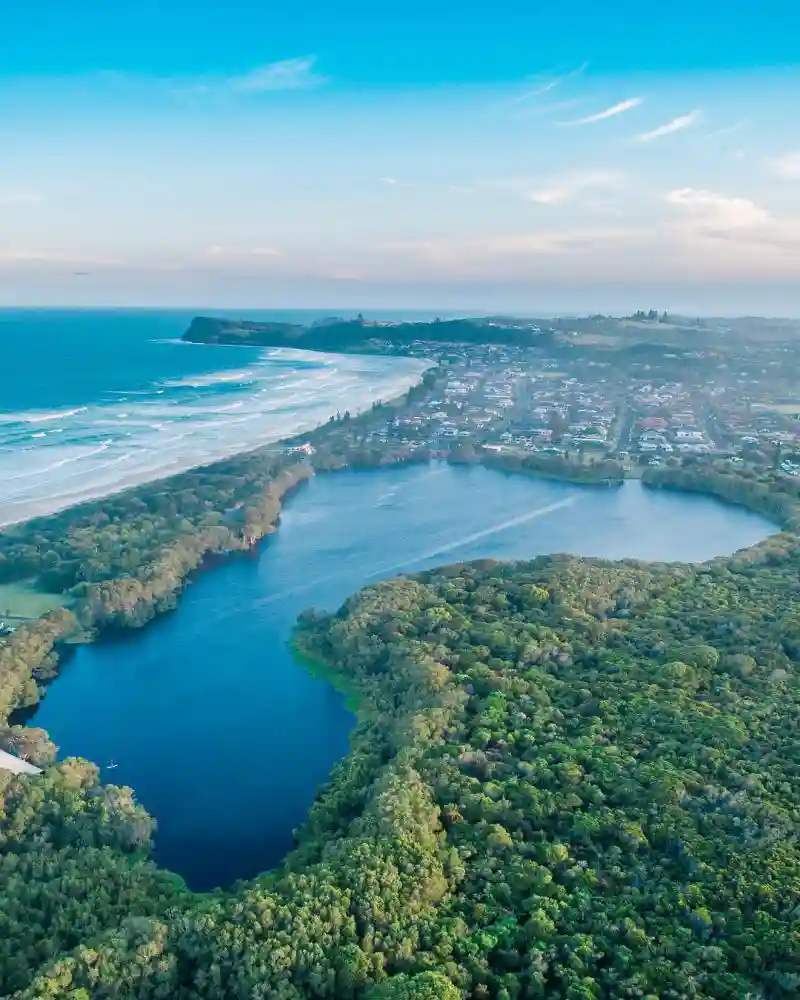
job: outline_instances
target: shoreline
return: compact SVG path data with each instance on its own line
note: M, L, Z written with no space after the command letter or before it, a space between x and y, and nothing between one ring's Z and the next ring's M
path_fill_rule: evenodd
M0 673L9 652L30 636L34 641L41 625L50 638L43 650L36 641L36 654L25 679L35 680L43 663L47 665L42 677L44 688L58 673L59 648L68 643L101 641L106 633L140 627L159 615L173 609L194 574L203 571L203 562L254 549L264 538L278 530L284 501L306 480L319 473L341 471L355 467L344 460L319 467L312 461L299 462L280 471L260 499L269 509L269 516L256 529L238 537L229 532L222 547L216 537L204 537L202 531L191 534L200 544L193 558L182 565L180 573L166 586L153 586L137 599L133 592L139 581L135 579L112 579L98 586L122 590L120 601L124 614L120 620L84 622L80 608L63 606L28 622L19 629L13 640L0 646ZM699 482L692 486L660 481L663 477L650 476L641 481L645 489L665 489L710 496L721 502L743 507L771 521L776 527L775 535L792 529L775 512L769 513L750 500L734 498L708 482ZM449 464L461 466L479 465L500 473L557 482L576 487L606 489L623 485L624 481L593 480L582 481L529 469L509 468L477 458L471 459L443 459ZM358 466L359 471L379 470L425 461L425 455L413 456ZM40 691L35 698L28 683L26 699L9 706L8 714L33 708L41 696ZM235 456L240 460L253 461L263 456L264 448ZM134 618L139 606L147 605L144 617ZM169 560L169 547L162 555L162 560ZM4 713L0 701L0 722ZM751 549L765 545L767 539Z
M346 670L337 668L335 658L329 659L306 638L312 639L317 621L311 615L305 622L301 614L287 644L290 653L300 668L335 690L343 699L345 708L356 718L349 736L349 748L344 760L369 748L383 724L387 709L381 698L380 686L369 680L353 678ZM276 872L290 871L303 866L315 853L315 804L297 827L295 845L276 867L268 869L247 881L254 884L259 878L275 877ZM278 530L284 502L315 472L312 468L309 475L284 483L275 516L257 541ZM204 571L202 562L184 577L175 595L176 601L194 573ZM768 545L775 535L771 535L743 552L751 552L763 545ZM108 635L108 629L100 629L91 641L104 641ZM320 784L324 796L328 789L328 782L334 780L337 772L332 770L331 777ZM60 664L53 663L49 680L55 679L60 671ZM191 891L190 898L197 900L209 894L204 891ZM35 705L26 722L35 729ZM729 561L736 558L738 552L716 558ZM228 553L220 552L210 555L225 560ZM9 724L18 724L24 717L9 719ZM160 614L174 606L174 604L155 612ZM566 483L576 488L586 484ZM172 870L159 867L159 871L168 873ZM104 782L114 785L106 774ZM391 733L387 738L390 743L394 737ZM513 559L513 563L526 561Z
M295 627L287 645L295 661L303 667L312 676L328 684L343 697L345 707L360 721L364 706L364 700L363 693L343 671L337 670L305 646L303 642L303 627L298 623Z
M283 450L300 439L314 434L325 427L326 422L310 425L291 434L272 438L268 436L256 446L249 445L242 450L234 449L196 464L186 466L178 462L169 468L159 469L154 477L136 478L137 472L130 473L130 480L122 479L113 484L95 488L90 486L84 491L67 492L56 499L56 506L46 506L49 502L48 497L24 504L29 509L36 508L33 514L27 513L23 516L4 514L0 503L0 532L20 527L31 522L55 516L109 498L166 482L180 476L211 468L216 465L257 453L272 450ZM404 391L385 397L378 396L361 409L352 412L352 419L356 420L368 414L377 406L396 406L405 400L409 392L422 384L425 374L436 365L419 360L420 370L413 375L409 374L410 383ZM6 504L9 508L22 505L20 500ZM307 354L312 352L296 350L296 354ZM328 417L333 420L335 411Z
M37 649L37 662L32 663L32 675L37 678L37 698L11 706L6 718L22 713L33 715L48 686L59 674L63 648L78 644L100 642L108 636L144 626L155 618L175 609L183 591L197 574L214 571L214 560L223 560L255 550L270 535L278 531L284 504L306 481L316 475L350 471L379 472L389 468L433 460L422 456L413 457L355 468L347 463L315 468L312 462L300 464L276 477L277 488L269 490L265 498L274 505L271 517L257 534L243 538L225 548L207 546L167 591L155 595L160 602L143 620L99 623L75 627L76 617L68 606L63 606L25 623L17 634L36 633L38 624L47 622L52 636L46 649ZM710 560L729 559L739 554L753 552L787 530L776 517L746 502L707 488L686 486L643 480L642 487L649 490L667 490L711 497L721 503L750 510L774 524L776 531L759 543ZM350 687L345 676L338 673L299 643L302 630L298 623L289 643L292 652L312 674L324 680L345 697L346 707L358 716L359 694ZM500 474L562 483L576 488L605 489L621 487L625 480L610 482L606 480L580 481L530 470L507 468L477 459L453 461L444 459L447 464L463 467L479 466ZM53 633L51 621L60 616L67 627ZM16 645L13 641L0 647L0 672L3 665L3 653ZM126 581L110 580L109 585L120 584ZM0 705L0 723L4 715ZM45 668L38 673L43 662Z
M299 483L320 472L351 468L379 470L397 464L416 463L438 457L425 448L417 451L384 442L376 448L363 445L373 420L385 421L388 410L408 405L436 387L435 365L430 363L407 390L353 416L334 418L308 432L239 452L227 458L68 507L58 512L1 528L0 570L9 547L20 546L25 560L26 538L37 539L37 551L67 545L66 557L74 561L84 551L71 544L76 532L85 533L105 547L107 532L113 529L112 545L119 546L129 533L139 562L129 567L124 561L97 575L79 575L57 588L71 603L26 624L8 641L0 642L0 723L8 713L37 704L40 684L56 674L59 647L77 637L99 639L105 631L138 627L175 606L185 586L207 558L249 550L278 527L284 500ZM641 477L644 488L669 488L704 494L748 508L772 521L779 532L800 523L799 509L783 510L765 485L757 489L737 473L722 476L708 463L691 470L649 470ZM450 465L482 465L491 470L583 487L610 489L629 479L624 468L610 460L576 468L525 455L500 456L479 447L473 453L441 455ZM3 574L6 582L28 582L46 575L40 553L26 576ZM165 529L146 532L151 519L159 519L162 508L175 509ZM311 454L291 451L302 441L311 447ZM184 513L184 496L192 505Z
M94 522L108 520L110 508L134 508L130 517L147 522L148 503L170 503L173 493L182 498L210 482L220 495L219 507L197 512L186 530L173 532L167 541L159 537L144 539L151 544L137 568L124 574L111 574L80 585L80 597L73 594L76 584L58 588L71 601L22 626L6 641L0 640L0 725L14 712L34 707L41 698L40 685L58 674L59 649L79 636L94 642L110 629L140 627L155 616L173 608L187 582L206 557L248 550L277 528L284 496L300 482L319 472L347 467L351 462L347 440L342 441L343 428L366 426L375 415L411 402L415 395L427 387L426 378L436 366L428 363L404 393L374 403L354 416L336 417L306 433L240 452L230 457L113 494L75 504L51 514L0 527L0 540L25 547L25 537L39 538L50 529L55 543L72 538L76 530L103 535ZM312 464L307 453L292 451L304 439L327 448ZM29 582L42 576L40 567L15 576L7 574L4 582ZM393 460L377 466L404 461L409 457L397 453ZM235 503L223 501L232 494L239 496ZM36 553L41 554L43 545L36 543ZM0 570L5 559L0 547Z

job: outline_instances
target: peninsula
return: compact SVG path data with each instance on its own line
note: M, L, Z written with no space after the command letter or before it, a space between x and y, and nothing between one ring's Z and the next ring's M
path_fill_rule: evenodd
M260 322L199 316L194 318L182 339L194 343L270 347L285 347L307 350L341 352L384 352L388 349L404 347L422 341L433 343L508 344L523 346L543 345L550 335L543 332L534 321L495 317L451 319L416 322L369 321L360 315L354 319L331 317L306 326L280 322Z

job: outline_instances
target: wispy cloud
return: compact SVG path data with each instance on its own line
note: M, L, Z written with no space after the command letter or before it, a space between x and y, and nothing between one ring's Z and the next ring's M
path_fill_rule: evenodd
M206 251L208 257L216 260L231 259L256 258L275 258L281 256L280 251L274 248L262 246L258 247L240 248L228 247L216 244L208 247Z
M510 104L523 103L541 97L570 80L584 73L588 67L589 63L585 62L569 72L556 75L542 75L537 83L536 78L529 82L533 85L527 87L522 93L511 99Z
M637 136L638 140L644 142L654 141L665 136L679 132L691 126L700 120L702 113L700 110L694 110L684 115L679 116L666 123L659 126L652 130L641 133Z
M545 188L532 192L529 196L530 200L543 205L552 205L569 202L584 191L600 188L612 187L619 183L620 177L619 173L608 171L571 172L553 181Z
M0 249L0 264L10 264L37 265L44 264L63 265L67 267L84 266L102 266L115 267L123 265L126 261L113 257L104 257L88 255L77 252L73 254L60 251L24 249L15 250L11 249L6 250Z
M37 206L43 204L46 200L45 196L37 192L25 191L0 191L0 206L5 207L16 207Z
M680 209L691 219L707 228L722 230L745 229L769 224L773 219L770 213L747 198L735 196L729 196L703 189L682 188L671 191L666 196L667 202Z
M772 173L785 180L800 180L800 151L790 151L775 157L768 161L768 166Z
M402 181L392 176L385 176L380 179L383 184L388 186L402 188L411 188L415 185L411 183Z
M156 85L163 87L178 98L196 99L238 95L249 95L313 89L328 83L328 78L316 70L317 58L313 54L274 62L251 69L243 73L224 76L210 76L185 79L171 78L155 80ZM117 74L110 79L117 86L128 79Z
M629 98L598 112L582 118L563 123L564 125L575 126L585 125L609 119L618 116L641 105L645 102L643 97L638 96Z
M391 242L382 245L381 250L408 255L423 263L457 269L483 265L494 259L561 256L589 252L598 248L608 249L610 245L623 246L642 237L640 231L623 228L599 228L595 229L569 229L561 231L516 232L465 239L452 238Z
M711 131L704 137L707 139L721 138L728 135L735 134L749 127L751 123L749 119L745 118L738 121L730 125L721 127Z
M274 62L239 75L231 76L227 81L228 90L240 93L261 93L278 91L308 89L319 86L327 82L327 78L316 71L316 57L312 55Z
M570 111L574 112L586 104L586 98L576 97L559 100L553 100L539 104L517 105L512 116L516 118L527 119L554 114L560 114Z
M670 232L688 247L700 248L708 255L709 241L713 241L714 255L724 254L729 262L734 261L747 268L766 265L777 270L796 270L800 265L800 218L778 217L746 197L730 196L706 190L685 188L671 191L665 199L683 214L677 224L665 227L663 231L668 238Z

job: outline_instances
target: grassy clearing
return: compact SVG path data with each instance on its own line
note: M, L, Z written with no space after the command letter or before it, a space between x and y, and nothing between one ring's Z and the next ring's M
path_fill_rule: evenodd
M0 620L5 616L13 616L21 618L37 618L49 611L66 606L68 601L65 595L38 591L25 581L6 584L0 584Z
M618 325L629 329L646 330L650 331L655 330L680 330L695 329L695 327L689 327L668 322L654 321L621 320Z
M600 334L580 331L570 335L570 343L583 346L595 346L618 347L624 343L624 338L618 335L612 334Z
M328 683L344 697L346 707L356 715L360 706L360 697L357 689L350 677L332 668L327 664L304 649L301 636L295 635L289 643L293 655L308 671L313 676Z
M795 416L800 415L800 402L796 403L782 403L754 404L753 408L764 411L777 413L785 415Z

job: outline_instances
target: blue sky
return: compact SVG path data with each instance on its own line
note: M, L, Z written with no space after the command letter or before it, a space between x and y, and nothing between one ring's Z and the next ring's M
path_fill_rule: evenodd
M698 2L597 4L580 0L539 10L531 2L496 5L412 1L396 8L354 2L274 6L250 1L112 4L95 0L34 0L0 7L0 38L5 39L0 75L0 304L387 307L552 311L625 310L649 305L697 312L800 313L800 11L794 2Z

